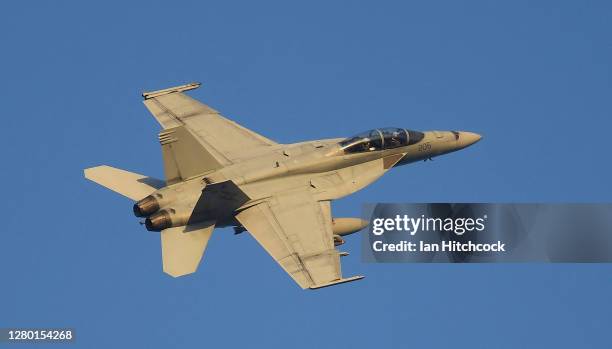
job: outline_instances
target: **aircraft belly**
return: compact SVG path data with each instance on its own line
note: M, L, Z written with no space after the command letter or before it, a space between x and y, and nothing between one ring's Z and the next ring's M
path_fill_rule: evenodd
M390 169L385 167L383 158L372 161L352 166L335 171L341 179L340 183L328 186L316 194L317 200L335 200L347 196L364 188L375 181Z

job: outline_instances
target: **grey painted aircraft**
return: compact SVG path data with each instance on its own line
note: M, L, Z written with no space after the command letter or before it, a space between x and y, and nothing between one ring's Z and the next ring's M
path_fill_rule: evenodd
M165 181L107 166L90 167L84 171L85 177L135 201L133 209L135 216L143 218L147 230L161 232L163 272L175 277L195 272L215 227L234 227L236 234L247 230L300 287L314 289L360 279L362 275L343 279L339 258L348 254L335 249L344 242L343 237L366 227L368 223L358 218L332 218L330 202L360 190L376 180L392 168L462 149L480 140L481 135L460 131L436 131L422 132L398 128L373 129L349 138L316 140L291 144L279 144L221 116L217 111L187 96L184 92L200 87L198 82L143 94L144 104L163 128L159 135L162 152Z

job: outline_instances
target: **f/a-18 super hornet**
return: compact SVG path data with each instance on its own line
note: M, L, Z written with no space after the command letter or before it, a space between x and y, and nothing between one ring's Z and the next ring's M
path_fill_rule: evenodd
M347 253L337 251L335 247L344 243L343 237L366 227L368 223L358 218L333 218L329 202L360 190L376 180L392 168L462 149L478 141L482 137L475 133L459 131L436 131L422 132L400 128L383 128L370 130L349 138L316 140L290 144L280 144L221 116L217 111L187 96L184 92L200 87L199 82L162 90L143 93L144 103L163 129L159 134L165 179L160 180L107 166L101 166L85 169L85 177L135 201L133 212L138 217L142 217L147 230L161 232L163 271L174 277L195 273L215 227L233 227L237 233L248 231L300 287L314 289L361 279L362 275L343 278L339 259Z

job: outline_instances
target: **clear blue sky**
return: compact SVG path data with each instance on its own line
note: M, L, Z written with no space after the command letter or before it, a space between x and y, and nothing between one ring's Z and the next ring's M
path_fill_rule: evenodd
M610 133L612 128L612 6L606 1L534 1L306 2L117 2L5 2L0 13L0 93L2 104L2 221L0 251L0 326L76 327L79 347L248 347L259 346L301 348L324 347L610 347L612 272L611 265L381 265L360 263L358 235L350 238L344 249L354 253L343 260L344 275L365 274L364 281L313 292L301 291L248 234L234 236L229 229L216 230L198 274L174 280L161 272L159 238L139 226L131 211L132 202L83 179L82 168L104 164L162 177L157 124L141 103L140 92L198 80L205 85L191 94L242 124L280 142L345 136L373 127L396 126L418 129L456 129L483 133L483 141L461 152L396 169L368 188L333 204L335 216L358 216L364 202L609 202L611 193Z

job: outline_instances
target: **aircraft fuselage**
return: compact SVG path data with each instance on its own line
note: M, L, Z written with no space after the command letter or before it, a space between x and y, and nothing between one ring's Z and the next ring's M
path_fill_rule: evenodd
M353 193L372 183L391 168L427 159L462 149L478 141L481 136L468 132L444 131L429 131L424 133L423 139L415 144L389 149L384 149L355 153L346 153L338 143L339 139L319 140L278 146L263 153L255 155L214 172L201 175L184 182L177 183L161 189L152 196L157 198L159 205L158 209L165 209L163 228L169 225L174 226L203 221L216 221L218 226L236 225L233 215L234 211L244 205L271 196L270 187L279 192L310 186L312 195L319 201L338 199ZM222 193L201 193L205 187L231 180L246 196L245 201L222 202ZM154 226L148 218L147 228ZM201 204L203 199L208 201L206 205Z

